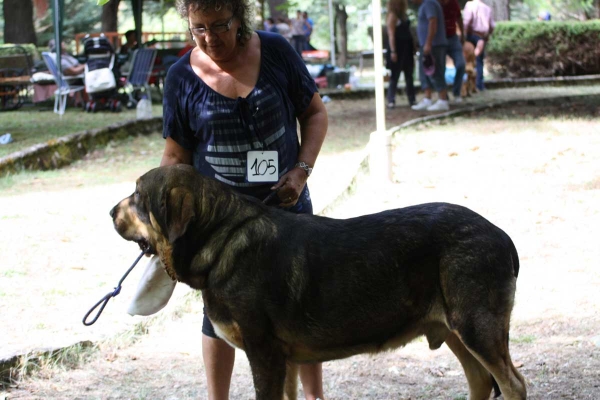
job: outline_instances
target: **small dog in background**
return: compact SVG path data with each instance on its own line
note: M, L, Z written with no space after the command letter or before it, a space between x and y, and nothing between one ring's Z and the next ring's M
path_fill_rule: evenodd
M466 66L465 73L466 71L467 78L466 82L463 83L461 91L461 96L464 97L470 96L472 94L477 92L476 83L476 65L475 46L471 43L466 40L463 46L463 55L465 60Z

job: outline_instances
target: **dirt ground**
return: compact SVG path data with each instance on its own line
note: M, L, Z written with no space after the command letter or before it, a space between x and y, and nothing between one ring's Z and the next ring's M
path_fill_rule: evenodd
M525 103L422 127L394 135L394 184L375 184L365 176L358 182L353 195L329 214L334 217L343 218L429 201L445 201L468 206L505 230L512 238L520 254L521 266L511 332L511 355L527 380L530 399L600 399L600 249L598 243L600 220L600 96L582 101L541 104ZM87 189L83 195L76 185L88 175L72 170L68 180L60 174L42 179L55 180L50 191L19 194L2 200L2 253L7 256L1 279L10 278L10 285L0 285L0 312L3 321L39 321L33 325L5 324L8 338L0 348L6 350L53 336L52 345L65 341L103 338L117 331L124 333L70 357L86 360L75 364L42 368L26 379L6 388L6 399L178 399L207 398L200 346L201 301L187 289L178 285L175 298L155 319L123 316L128 300L126 293L112 300L95 327L82 329L80 319L89 307L111 288L136 255L133 245L115 236L106 215L90 215L90 208L108 210L120 198L130 193L135 172L124 167L121 179ZM467 399L467 385L460 365L445 346L432 353L424 340L418 340L399 350L375 356L357 356L324 364L326 399ZM249 368L244 353L237 353L230 399L254 399ZM346 124L368 106L349 102ZM93 248L75 227L83 220L86 224L86 236L100 239ZM11 236L5 231L31 225L31 219L37 223L21 236ZM371 113L354 122L367 132L373 121ZM134 271L129 279L129 293L142 271ZM103 160L103 154L97 153L88 162ZM53 210L41 204L62 204ZM10 307L6 299L19 299ZM56 275L67 284L56 284ZM150 147L146 156L156 157ZM86 163L73 167L86 170ZM31 205L24 212L19 205Z

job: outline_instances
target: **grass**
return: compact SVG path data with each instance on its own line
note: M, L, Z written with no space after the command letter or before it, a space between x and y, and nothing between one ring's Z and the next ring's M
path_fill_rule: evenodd
M33 106L0 113L0 135L7 133L12 134L13 142L7 145L0 146L0 157L29 148L31 146L74 133L92 129L101 128L114 124L125 122L136 118L136 111L124 109L121 113L104 112L92 113L87 113L78 108L68 107L64 115L60 116L54 113L51 108ZM155 103L153 110L153 115L162 115L162 106Z
M129 180L133 180L142 173L159 165L164 145L164 141L159 133L144 136L130 137L117 142L112 142L100 150L94 151L81 160L75 162L67 167L58 170L42 171L26 171L0 179L0 192L7 194L19 194L44 190L49 191L71 189L92 183L96 185L109 184ZM20 216L16 214L0 217L0 219L16 219Z
M520 336L512 337L510 338L510 342L517 344L531 344L535 342L536 341L536 337L532 335L522 335L524 336Z
M10 384L17 381L25 376L38 376L42 377L51 375L53 371L60 369L62 370L74 368L84 363L91 358L93 354L97 351L97 347L90 342L80 342L73 345L57 350L40 353L31 353L21 356L16 367L12 369L10 379L13 382L4 382Z

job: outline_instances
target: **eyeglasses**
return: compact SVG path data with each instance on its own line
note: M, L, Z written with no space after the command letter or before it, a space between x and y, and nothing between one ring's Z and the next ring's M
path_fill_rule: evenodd
M231 29L231 27L234 16L232 16L227 23L223 24L218 24L214 25L210 28L199 27L197 28L190 28L190 31L196 36L200 37L204 37L207 31L211 31L214 34L219 34L227 32Z

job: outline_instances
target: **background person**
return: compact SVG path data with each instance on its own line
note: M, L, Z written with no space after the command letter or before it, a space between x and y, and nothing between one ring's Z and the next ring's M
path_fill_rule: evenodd
M551 21L551 16L550 12L546 11L541 11L538 15L538 21Z
M304 19L301 11L297 9L296 18L291 19L291 41L292 45L300 56L305 49L306 44L305 29L312 30L312 29L306 20Z
M461 91L466 67L465 59L463 55L464 29L460 6L457 0L439 0L442 6L446 31L446 38L448 43L447 48L447 54L453 61L456 71L453 84L453 96L456 103L462 103ZM456 33L458 24L460 35Z
M139 47L136 37L136 31L134 30L129 30L124 34L126 41L126 43L121 46L119 53L121 55L128 55Z
M268 32L279 33L274 19L271 17L269 17L264 23L264 30Z
M481 91L485 90L483 72L484 74L484 61L485 53L484 48L495 27L495 22L493 18L493 13L492 9L480 0L475 0L466 2L463 12L463 17L464 27L467 34L466 40L470 42L475 46L476 66L476 88Z
M437 0L410 0L419 6L418 17L417 34L420 46L419 74L421 86L425 93L425 98L411 108L414 110L441 111L448 110L449 108L445 78L445 71L447 44L443 11L441 6ZM433 59L435 64L435 73L431 76L426 75L423 62L425 57L430 55ZM438 99L435 104L431 102L432 90L438 91Z
M404 72L405 85L405 89L410 107L416 103L415 96L415 90L413 81L414 65L414 44L410 28L410 22L408 18L407 11L408 7L407 0L390 0L387 5L387 12L386 23L388 34L388 45L386 55L386 60L387 68L391 70L391 75L386 96L388 109L394 108L398 81L401 72Z
M290 42L291 42L291 30L290 25L285 17L278 17L276 27L278 33L280 34Z
M305 10L302 15L303 15L304 20L309 24L304 26L305 44L305 50L309 51L316 50L310 43L310 39L314 28L314 21L309 17L307 12Z
M163 103L163 135L166 140L161 166L181 163L193 165L199 172L229 185L236 191L263 200L274 190L278 190L276 204L290 212L301 213L313 213L310 195L306 184L310 170L316 160L327 130L327 113L313 80L302 60L286 40L277 34L253 31L250 16L250 0L230 0L221 2L212 0L177 0L177 7L182 17L187 20L197 47L185 55L170 68L166 79ZM204 316L202 346L210 400L227 399L234 362L235 352L227 343L217 338L211 322ZM251 149L257 150L264 149L277 151L279 160L279 181L275 183L246 183L246 173ZM302 364L299 369L305 395L308 400L323 399L321 364ZM300 144L298 140L297 122L300 126Z
M66 76L75 76L84 74L85 64L81 64L78 60L67 52L67 48L65 42L61 42L61 64L62 74ZM54 39L51 39L48 44L49 52L56 53L56 44ZM56 61L56 55L54 54L55 59Z

